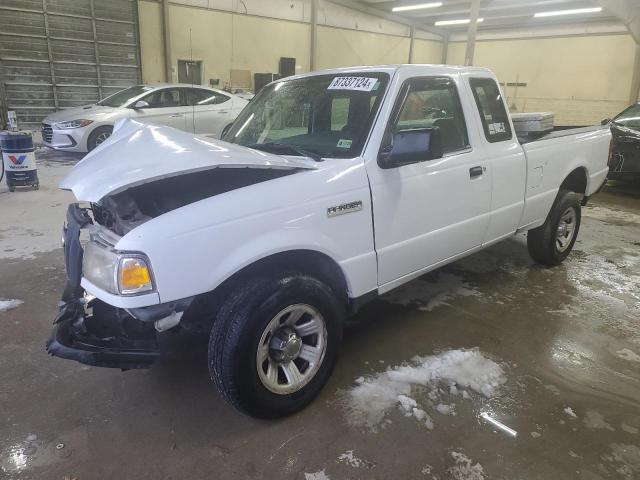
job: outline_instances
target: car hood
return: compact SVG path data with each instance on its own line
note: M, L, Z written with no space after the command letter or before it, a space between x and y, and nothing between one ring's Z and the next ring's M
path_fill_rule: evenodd
M298 158L292 158L271 154L224 142L209 136L197 136L169 127L144 124L136 121L124 120L117 124L111 137L81 160L60 183L59 188L66 190L71 190L79 201L96 202L108 195L116 193L131 187L178 175L217 168L316 169L315 161Z
M110 115L119 109L93 104L84 106L65 109L51 114L44 119L43 122L49 124L66 121L77 120L79 119L98 120L103 117Z

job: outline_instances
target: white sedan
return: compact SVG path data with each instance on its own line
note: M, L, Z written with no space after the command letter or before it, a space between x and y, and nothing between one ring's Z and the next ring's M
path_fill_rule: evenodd
M230 126L248 101L238 96L218 90L205 87L182 84L157 84L153 85L136 85L118 92L94 104L64 110L51 114L42 121L42 135L44 144L55 149L80 152L89 152L111 135L115 122L121 119L128 118L144 122L168 126L196 134L210 134L219 139L226 127Z

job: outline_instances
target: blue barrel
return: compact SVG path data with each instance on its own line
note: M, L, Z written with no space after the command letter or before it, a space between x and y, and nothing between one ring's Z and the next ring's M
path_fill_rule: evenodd
M0 149L2 152L2 157L6 181L10 191L14 191L16 186L31 186L38 190L39 184L32 135L29 131L12 132L3 130L0 134Z

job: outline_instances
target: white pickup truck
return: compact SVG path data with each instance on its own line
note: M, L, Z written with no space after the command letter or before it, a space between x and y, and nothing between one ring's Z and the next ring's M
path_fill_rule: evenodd
M561 263L570 252L579 231L581 206L603 185L606 177L611 135L607 128L600 127L552 132L528 143L519 142L495 77L488 69L421 65L400 65L329 70L282 79L264 88L242 112L222 141L169 128L126 121L117 127L110 139L77 164L59 186L72 191L80 202L69 206L64 236L68 282L47 348L50 354L94 365L126 369L148 367L160 354L155 334L168 330L193 330L209 337L209 371L212 379L228 401L249 415L275 418L301 409L313 399L327 381L336 362L343 320L366 302L427 272L527 230L528 248L535 261L551 266Z

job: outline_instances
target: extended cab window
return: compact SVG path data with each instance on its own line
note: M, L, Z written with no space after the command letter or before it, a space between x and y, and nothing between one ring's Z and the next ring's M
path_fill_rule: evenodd
M500 90L498 86L494 80L489 78L472 78L470 81L477 107L479 111L486 139L490 142L496 142L510 140L512 136L508 115L506 111Z
M392 126L392 131L397 131L420 128L428 128L439 127L442 138L443 150L447 153L467 148L469 144L465 122L460 102L454 82L447 78L415 78L407 81L401 91L400 97L401 105L396 110L395 122Z

